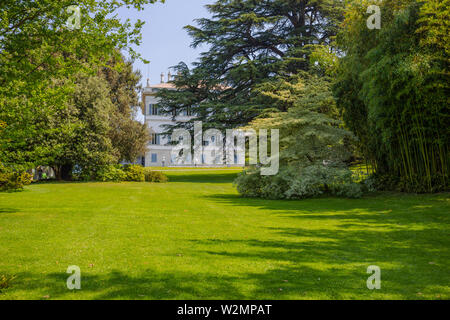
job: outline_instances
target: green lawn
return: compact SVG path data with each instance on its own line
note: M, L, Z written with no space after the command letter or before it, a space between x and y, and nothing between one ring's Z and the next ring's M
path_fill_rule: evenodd
M9 287L0 293L0 299L357 299L450 299L450 293L450 198L449 194L427 195L381 194L356 200L327 198L298 201L275 201L240 198L231 183L236 171L193 170L167 172L171 181L165 184L135 183L52 183L30 185L22 192L0 193L0 274L17 275ZM79 265L82 273L82 290L70 292L66 287L66 270L69 265ZM366 285L368 265L378 265L381 269L381 290L368 290Z

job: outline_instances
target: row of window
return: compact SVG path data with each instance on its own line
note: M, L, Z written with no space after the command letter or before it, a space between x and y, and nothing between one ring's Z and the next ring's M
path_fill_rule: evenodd
M164 135L165 134L155 133L151 133L150 136L150 144L153 145L161 145L161 139ZM203 141L202 145L205 146L209 146L210 141ZM215 136L212 136L211 139L211 143L214 143L215 141ZM168 143L172 142L171 141L171 137L169 134L168 139ZM181 135L179 138L180 142L183 138Z
M159 107L158 104L149 104L147 114L153 116L164 115L162 108ZM192 116L193 114L190 107L186 109L181 111L181 113L179 113L179 115L184 116ZM172 113L172 115L176 116L175 109Z
M156 153L152 153L151 156L151 162L153 163L157 163L158 161L158 155ZM237 164L238 159L236 153L234 156L234 163ZM202 163L206 162L205 161L204 155L202 155ZM145 159L143 156L142 161L142 162L145 167ZM174 159L171 159L171 163L174 162Z

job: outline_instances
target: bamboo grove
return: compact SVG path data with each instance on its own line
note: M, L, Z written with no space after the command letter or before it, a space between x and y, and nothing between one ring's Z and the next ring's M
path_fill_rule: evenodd
M358 137L361 149L366 159L374 168L379 181L383 183L385 188L395 188L403 191L420 192L432 192L448 189L449 154L449 41L450 1L444 0L413 1L409 0L397 1L386 0L381 3L382 25L380 30L369 30L366 26L364 13L367 7L365 3L353 2L348 9L343 29L337 41L345 55L340 61L337 81L335 85L335 93L345 121Z

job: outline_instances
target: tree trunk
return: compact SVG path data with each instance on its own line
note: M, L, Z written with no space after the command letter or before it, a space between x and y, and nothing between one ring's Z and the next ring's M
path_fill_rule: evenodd
M70 164L66 164L62 166L61 167L61 173L60 171L61 178L62 180L69 181L72 179L72 172L73 166Z
M55 174L55 178L58 180L61 180L61 166L53 166L52 168Z

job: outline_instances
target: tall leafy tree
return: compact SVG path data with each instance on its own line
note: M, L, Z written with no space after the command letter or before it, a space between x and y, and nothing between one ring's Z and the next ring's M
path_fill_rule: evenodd
M119 154L112 144L108 135L110 124L113 119L115 106L111 101L108 84L101 77L78 74L73 95L67 106L47 119L51 130L45 135L41 136L35 142L47 146L48 151L46 164L53 167L58 178L66 180L71 178L73 171L77 171L84 178L89 178L93 176L97 169L105 165L117 162Z
M335 101L331 92L329 79L303 73L291 78L289 82L279 79L277 87L262 87L260 93L275 104L288 105L287 112L273 112L255 119L247 126L256 130L270 128L279 129L280 139L280 152L279 156L280 164L279 172L272 176L262 176L259 169L252 169L244 171L235 182L240 193L245 196L253 196L267 198L286 198L295 199L313 196L323 193L333 193L337 195L358 196L362 193L359 186L352 182L352 173L349 169L347 162L351 156L348 142L353 140L353 134L342 127L342 122L335 118Z
M33 137L32 144L40 146L41 150L40 164L45 164L53 167L59 179L70 179L73 172L77 173L80 177L86 179L94 177L99 168L124 160L133 161L144 152L148 141L148 132L146 126L134 120L134 106L138 104L137 92L140 73L133 71L132 63L119 56L118 60L112 60L96 74L91 75L80 72L76 77L74 90L70 99L53 114L48 114L41 120L46 129ZM54 82L54 87L63 85L66 80Z
M352 139L353 135L342 127L342 121L337 118L335 101L332 95L330 79L302 73L293 77L288 81L281 79L277 80L278 86L262 86L258 88L262 96L266 97L274 105L287 105L287 112L274 112L260 116L251 122L249 127L257 129L276 128L280 130L280 161L281 165L297 167L297 168L320 164L324 161L337 162L341 164L351 156L346 141Z
M138 21L133 25L128 21L122 22L113 13L122 6L134 7L140 10L147 4L156 0L97 1L93 0L81 0L76 2L81 14L80 27L72 29L65 23L73 17L75 11L67 11L74 1L64 0L59 1L45 0L5 0L0 2L0 120L9 124L0 134L0 158L2 162L20 164L30 167L42 163L51 152L52 145L33 143L38 139L52 134L59 129L51 127L45 121L63 110L68 104L76 88L76 76L81 70L86 73L94 72L120 50L128 50L132 56L136 57L136 53L131 49L131 45L140 43L140 30L143 22Z
M146 153L149 139L149 132L146 124L139 123L136 119L136 114L139 103L139 98L138 94L141 90L140 81L142 77L139 71L133 70L133 65L132 60L126 60L122 55L111 59L106 66L102 68L100 76L105 79L108 84L109 90L109 95L115 108L112 114L110 125L109 136L114 147L118 151L120 160L132 162L136 160L139 156Z
M257 100L257 93L254 88L264 82L273 80L280 76L288 76L309 68L310 46L316 44L327 44L336 33L338 24L341 19L343 5L341 1L325 0L219 0L207 7L213 18L197 19L198 27L190 25L185 27L193 39L192 47L204 45L208 48L191 70L182 62L175 68L179 75L174 82L178 89L175 93L164 90L160 92L161 104L169 113L180 112L193 105L192 111L209 126L219 128L240 126L249 122L268 106ZM185 126L190 124L180 123Z

